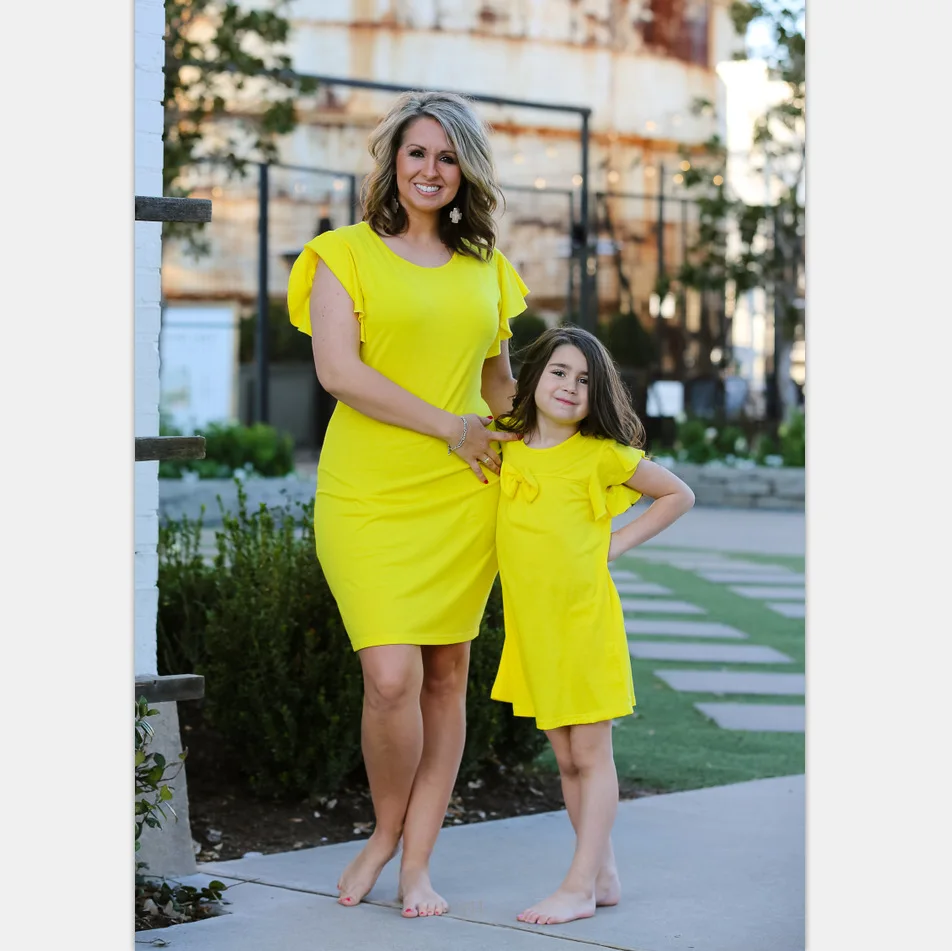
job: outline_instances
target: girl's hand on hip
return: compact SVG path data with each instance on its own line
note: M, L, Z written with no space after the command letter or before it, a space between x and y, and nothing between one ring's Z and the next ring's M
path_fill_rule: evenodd
M504 442L521 439L520 434L492 431L487 428L492 421L492 416L483 417L476 414L466 414L467 425L466 438L462 445L453 451L466 462L480 481L489 483L481 470L481 466L497 475L500 473L501 460L498 454L492 447L491 442Z

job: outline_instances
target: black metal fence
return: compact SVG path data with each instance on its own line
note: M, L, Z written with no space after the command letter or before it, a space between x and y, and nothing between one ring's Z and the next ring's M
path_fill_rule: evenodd
M647 392L656 381L681 383L685 413L697 416L765 416L766 404L757 390L734 372L731 333L734 302L717 293L701 293L681 285L676 276L697 240L699 222L696 202L673 192L660 169L655 192L592 191L592 252L587 260L588 288L603 338L621 339L626 315L635 315L646 334L630 342L635 353L618 353L641 415L653 418ZM213 254L194 262L176 248L164 265L166 296L196 299L232 298L257 315L252 372L242 371L247 388L239 401L242 418L282 423L271 407L271 376L281 362L307 362L311 356L303 338L293 354L275 341L275 334L291 333L290 325L278 330L290 266L302 247L315 234L360 220L359 196L361 177L353 171L280 164L259 164L253 177L229 178L224 169L209 165L192 172L193 196L215 198L216 218L204 228ZM578 252L580 190L503 185L508 207L500 218L499 244L531 287L530 310L549 319L579 322L582 257ZM310 439L319 446L333 402L315 382L317 411ZM669 280L670 294L661 300L655 290Z

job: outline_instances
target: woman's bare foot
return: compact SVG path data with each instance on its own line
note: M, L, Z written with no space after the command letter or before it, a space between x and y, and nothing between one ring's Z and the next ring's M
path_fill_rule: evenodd
M403 905L402 915L407 918L423 916L441 915L448 910L448 904L432 887L429 876L428 871L424 869L401 869L398 899Z
M591 917L595 914L596 902L594 893L570 892L559 889L554 894L534 905L516 917L518 921L534 924L552 924L563 923L577 919Z
M393 858L396 853L399 842L395 843L390 839L379 836L374 832L362 850L348 865L343 872L337 884L339 891L338 903L350 907L356 906L371 890L385 865Z
M595 885L595 898L596 906L610 906L617 905L620 900L621 894L620 880L616 869L603 868L598 874Z

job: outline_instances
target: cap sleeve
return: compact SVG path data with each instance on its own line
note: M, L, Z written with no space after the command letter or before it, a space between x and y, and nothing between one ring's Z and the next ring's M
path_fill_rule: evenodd
M301 332L311 335L310 296L319 260L323 261L334 274L351 298L360 327L360 340L365 343L364 305L360 283L352 250L348 243L336 231L328 231L316 237L306 244L294 263L289 278L287 299L290 321Z
M596 469L590 480L589 491L595 518L614 517L623 513L641 498L641 494L623 484L634 474L645 454L643 450L621 444L614 440L605 439Z
M488 357L498 356L501 351L501 341L513 337L509 324L510 319L526 310L527 306L524 297L530 292L515 269L502 252L494 249L493 260L495 264L499 289L499 325L497 335L486 355Z

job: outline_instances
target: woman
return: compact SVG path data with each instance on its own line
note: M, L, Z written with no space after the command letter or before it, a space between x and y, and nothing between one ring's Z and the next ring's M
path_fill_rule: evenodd
M291 271L288 296L291 322L310 336L320 384L339 401L326 432L318 469L315 520L317 553L363 671L362 749L376 818L373 835L339 879L340 904L358 905L403 840L399 894L405 917L440 915L449 907L430 882L428 864L455 783L465 740L465 699L470 643L476 635L497 569L494 543L500 457L492 445L520 437L489 430L492 419L510 411L515 386L508 357L509 319L524 311L527 288L496 245L493 215L499 195L486 127L466 100L454 94L412 92L401 95L370 137L369 149L376 165L363 186L364 221L323 234L308 243Z

